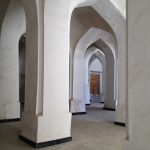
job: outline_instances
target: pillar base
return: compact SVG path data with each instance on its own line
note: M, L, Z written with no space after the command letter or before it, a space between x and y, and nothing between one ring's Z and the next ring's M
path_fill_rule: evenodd
M110 108L103 107L105 108L102 109L112 111L116 111L116 109Z
M0 123L5 123L12 122L16 122L22 120L19 118L15 118L13 119L4 119L0 120Z
M72 113L72 115L84 115L88 113L86 112L74 112L76 113Z
M122 126L122 127L126 127L126 124L121 122L115 122L115 125Z
M86 104L86 106L90 106L92 104Z
M45 147L52 146L56 145L61 144L72 141L72 137L69 137L55 140L51 141L44 142L40 143L36 143L20 135L19 138L20 140L30 145L35 148L41 148Z

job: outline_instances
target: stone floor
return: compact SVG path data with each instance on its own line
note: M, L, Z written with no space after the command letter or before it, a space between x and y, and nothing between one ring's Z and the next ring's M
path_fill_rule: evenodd
M41 149L43 150L121 150L121 148L122 142L125 137L125 129L124 127L116 126L114 124L114 112L112 111L107 111L102 109L102 105L97 103L93 103L92 105L87 107L87 112L89 112L85 115L73 116L72 123L72 133L73 141L71 142L60 145L44 148ZM35 149L26 144L18 140L18 138L20 127L20 122L17 122L13 123L1 123L0 126L0 150L32 150Z
M101 95L91 95L90 98L92 102L100 102L101 100Z

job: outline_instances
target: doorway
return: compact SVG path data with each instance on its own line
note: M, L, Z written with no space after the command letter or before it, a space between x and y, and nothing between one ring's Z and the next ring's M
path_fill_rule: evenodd
M100 73L98 72L90 72L90 94L93 95L99 95L100 93Z
M98 104L101 100L100 96L101 98L101 77L100 72L90 71L90 101L93 102L98 102Z

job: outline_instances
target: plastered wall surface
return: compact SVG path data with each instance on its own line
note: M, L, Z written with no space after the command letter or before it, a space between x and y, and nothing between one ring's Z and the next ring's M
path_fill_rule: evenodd
M5 16L9 3L10 0L1 0L0 3L0 13L1 11L0 16L0 33L1 31L1 26L3 22L3 20Z
M150 101L149 102L150 95L150 91L149 93L150 87L150 66L149 68L150 60L150 47L149 43L150 39L150 32L149 28L150 22L150 15L149 17L150 11L149 7L150 5L150 1L148 0L141 1L139 0L129 0L128 3L128 114L128 123L129 121L128 131L129 141L124 150L149 150L150 148L150 141L149 143L150 135Z
M110 0L114 5L120 12L125 18L126 16L126 0Z
M20 116L20 112L19 93L19 53L18 49L19 45L19 40L22 34L25 33L26 28L25 27L25 15L24 10L19 1L15 0L10 2L9 6L6 13L2 24L0 40L0 74L1 78L0 79L0 107L0 119L6 119L19 118Z
M95 71L102 72L102 65L98 59L95 59L90 66L90 71Z
M45 0L44 19L44 84L43 89L44 87L43 96L43 115L39 117L38 122L38 135L37 142L41 142L64 138L71 136L70 127L71 129L71 114L69 111L69 22L69 0L64 1L58 0L53 1Z

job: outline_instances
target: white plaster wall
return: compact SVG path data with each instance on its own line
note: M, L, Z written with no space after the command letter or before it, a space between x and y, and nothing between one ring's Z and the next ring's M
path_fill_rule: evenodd
M71 136L70 127L71 129L71 114L69 111L69 26L70 22L69 5L69 0L65 1L58 0L52 1L46 0L44 5L44 1L38 0L34 1L26 0L22 0L25 7L27 18L27 50L28 58L27 69L27 73L29 77L26 83L27 90L26 94L28 99L25 109L23 120L23 125L21 135L37 143L49 141L69 137ZM33 49L31 55L30 53L30 49ZM34 44L29 43L33 40ZM28 64L32 62L32 66ZM30 93L29 88L33 92Z
M150 148L150 141L149 143L150 135L150 64L150 29L149 31L150 25L150 11L149 7L150 5L150 1L148 0L141 1L139 0L129 0L128 3L128 122L129 142L124 149L127 150L149 150Z
M120 12L125 18L126 16L126 0L110 0L114 5Z
M20 113L19 92L19 52L18 48L19 44L19 40L22 34L25 33L26 28L25 25L26 25L25 20L25 15L24 10L22 6L18 0L14 0L10 2L10 3L6 14L2 25L0 41L0 77L1 75L0 82L0 119L7 119L18 118L20 117Z
M89 69L91 70L89 71L95 71L102 72L103 71L101 62L97 59L95 59L91 64Z
M126 0L109 0L118 10L122 15L122 16L126 17ZM76 0L75 2L74 0L74 5L77 4L78 4L78 7L82 7L86 5L88 6L94 3L99 2L99 0ZM106 1L108 0L103 0Z
M71 129L71 114L69 111L69 27L70 23L69 21L70 17L69 12L69 0L64 1L60 0L51 0L53 1L45 0L44 17L44 68L43 101L43 114L39 117L38 122L38 135L37 142L42 142L54 140L69 137L71 136L70 127Z
M6 13L10 0L1 0L0 3L0 13L1 11L0 16L0 34L1 32L1 26Z
M93 7L88 6L88 7L75 8L73 12L71 17L70 28L70 52L74 54L75 48L79 40L91 27L96 27L108 32L114 36L115 37L114 33L113 33L112 29L109 24L105 21L105 18L102 18ZM115 43L116 45L118 44L116 43Z

